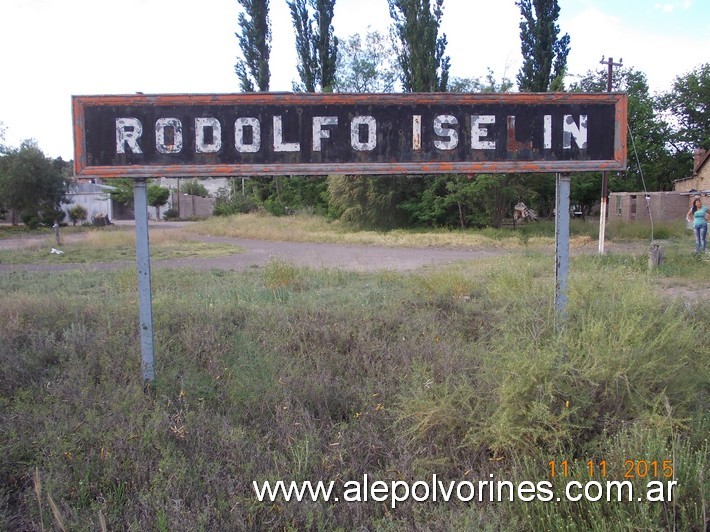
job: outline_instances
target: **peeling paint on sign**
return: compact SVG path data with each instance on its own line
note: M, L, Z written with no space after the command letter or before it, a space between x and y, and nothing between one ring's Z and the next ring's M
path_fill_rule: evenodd
M73 97L76 171L78 175L146 177L158 175L241 175L354 173L363 174L517 172L559 172L625 169L626 161L626 95L615 93L591 94L548 93L542 94L294 94L252 93L229 95L179 95L81 96Z

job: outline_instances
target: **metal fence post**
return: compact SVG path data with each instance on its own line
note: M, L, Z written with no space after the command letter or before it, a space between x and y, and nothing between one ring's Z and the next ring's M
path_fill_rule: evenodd
M148 391L155 381L154 356L151 280L148 223L146 179L135 179L134 184L134 202L136 246L136 262L138 282L140 335L142 361L141 365L144 388Z
M557 173L556 178L556 200L555 223L555 304L557 328L560 329L566 320L567 290L569 271L569 240L570 218L570 176Z

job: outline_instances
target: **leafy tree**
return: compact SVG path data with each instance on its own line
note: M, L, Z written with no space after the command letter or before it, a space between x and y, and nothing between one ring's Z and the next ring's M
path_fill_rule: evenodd
M417 196L424 189L422 177L410 178L399 176L349 176L335 175L328 177L328 191L331 213L338 215L343 221L355 227L374 229L392 229L406 224L410 219L406 210L401 207L407 200Z
M335 82L338 40L333 34L332 22L334 14L335 0L287 0L296 34L296 50L298 58L297 70L301 81L301 85L294 85L294 90L302 90L306 92L315 92L319 86L321 92L332 92ZM313 10L313 18L310 17Z
M445 34L439 36L439 32L443 10L443 0L434 0L433 10L430 0L388 0L390 16L393 21L391 30L394 41L398 43L396 50L397 58L400 67L403 90L407 92L445 92L447 89L450 65L450 58L445 54L447 39Z
M497 80L493 71L489 68L484 79L479 78L463 78L455 77L451 79L448 88L448 92L494 92L498 93L503 92L509 92L513 87L512 81L508 78L503 76L500 81Z
M235 70L240 82L242 92L254 92L256 87L260 91L264 92L269 90L270 76L269 61L271 46L271 30L269 18L269 0L237 0L244 10L239 13L238 22L241 32L236 34L243 57L238 60L235 66Z
M520 23L521 50L523 57L523 63L517 77L519 90L525 92L542 92L563 90L567 59L570 48L570 38L568 34L558 38L560 30L557 21L559 17L560 9L557 0L519 0L515 2L519 8L523 19Z
M393 92L397 76L396 67L392 59L394 55L390 41L378 31L368 31L363 42L362 37L358 34L353 35L343 41L339 41L339 48L334 89L339 92L367 93L380 92Z
M168 188L153 184L149 184L147 187L147 204L156 208L156 219L160 220L160 207L166 204L170 196L170 191Z
M124 205L132 206L134 202L134 183L132 179L127 178L112 179L111 185L115 188L109 192L112 199ZM147 196L147 201L148 205L156 208L157 219L160 219L160 207L166 204L170 196L170 189L158 185L149 183L146 190Z
M500 228L505 217L515 200L525 194L525 189L524 177L517 174L478 174L474 179L471 192L475 201L476 225L491 225L496 228Z
M180 188L182 193L196 196L205 197L210 196L205 186L201 183L195 180L191 180L182 184Z
M321 176L290 176L286 178L282 176L268 177L255 176L249 179L247 186L247 194L253 198L269 212L275 215L282 215L292 213L298 210L312 211L319 214L324 214L328 211L327 200L327 187L326 178Z
M67 164L60 158L53 160L45 156L34 141L24 141L18 149L10 149L0 159L0 203L4 208L12 210L12 222L16 224L16 216L18 212L24 219L48 220L49 224L59 216L61 202L66 202L65 195L68 184Z
M132 179L128 178L117 178L111 180L111 186L115 188L110 191L111 199L117 201L117 202L127 206L132 206L134 198L134 189L133 191L134 184Z
M609 175L610 190L621 191L643 190L645 182L646 190L671 190L673 180L685 176L682 166L674 162L674 155L669 152L670 129L656 105L656 101L650 93L646 75L632 68L618 68L612 72L612 90L626 92L628 96L628 125L630 133L628 143L628 170L624 173L613 173ZM590 173L573 178L572 195L573 202L589 206L592 194L590 180L599 183L597 188L598 196L601 191L601 178L599 173ZM595 71L590 71L577 82L571 86L571 90L577 92L605 92L607 85L607 69L600 69ZM578 192L581 196L575 197Z
M1 120L0 122L0 155L4 154L7 151L7 147L5 145L5 140L6 128L3 122Z
M677 152L690 152L695 148L710 149L710 63L705 63L690 72L676 77L671 91L661 96L659 103L660 107L674 117L674 121L677 125L672 132L671 142Z

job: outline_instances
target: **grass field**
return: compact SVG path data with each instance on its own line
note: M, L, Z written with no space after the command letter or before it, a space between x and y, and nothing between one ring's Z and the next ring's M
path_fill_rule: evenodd
M301 269L280 261L248 272L157 270L153 276L157 382L151 395L142 392L135 273L132 269L107 272L0 273L0 526L9 530L404 530L704 530L708 517L708 435L710 427L710 302L660 297L656 282L707 283L708 263L674 250L660 269L649 275L644 256L580 256L572 261L567 321L558 333L552 308L551 257L522 248L520 254L406 275L391 272L367 274ZM351 480L429 480L433 474L444 481L550 481L558 494L566 480L560 472L550 478L550 462L570 464L568 477L589 480L587 461L606 462L608 480L624 480L628 461L671 465L671 470L634 471L629 480L640 493L648 480L679 482L671 502L442 502L401 502L394 510L389 502L257 502L252 481L334 481L338 487ZM433 244L439 236L413 236Z
M57 245L55 235L36 236L29 244L13 250L0 250L0 264L80 264L117 261L135 261L135 234L132 227L121 227L71 231L65 232L61 246ZM213 257L239 253L241 248L229 244L198 242L180 230L156 230L150 232L150 251L152 260L173 259L191 257ZM50 253L51 248L60 248L63 253L59 255Z
M419 230L405 229L379 232L375 231L353 230L338 221L331 221L321 216L310 216L306 215L275 217L262 213L255 213L224 217L214 217L186 228L187 232L220 236L292 241L415 247L511 247L549 245L554 244L554 221L548 220L520 225L516 228L453 230L443 228L438 230L424 229ZM640 240L650 241L653 228L648 224L614 224L607 226L606 238L611 241ZM599 221L575 219L571 220L570 235L572 245L588 244L598 241ZM674 223L654 224L653 235L655 239L693 240L683 221Z

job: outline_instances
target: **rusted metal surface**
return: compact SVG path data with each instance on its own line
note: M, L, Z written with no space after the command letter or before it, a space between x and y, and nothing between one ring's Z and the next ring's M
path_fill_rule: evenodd
M626 95L619 93L587 94L552 93L478 94L430 93L420 94L335 94L255 93L226 95L157 95L73 96L76 175L107 177L282 175L479 173L617 171L626 168Z

